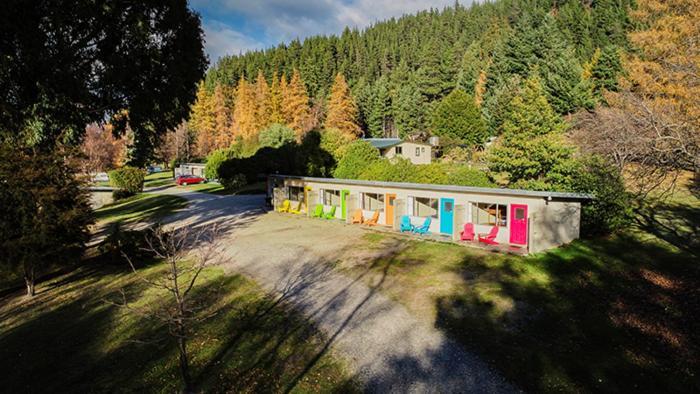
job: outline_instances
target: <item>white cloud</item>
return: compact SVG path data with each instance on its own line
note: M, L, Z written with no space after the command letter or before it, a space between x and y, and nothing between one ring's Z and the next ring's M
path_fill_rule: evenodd
M264 47L264 44L255 39L233 29L229 26L223 23L216 21L206 21L203 25L205 40L205 50L209 56L210 64L214 64L220 57L225 55L242 53L247 51Z

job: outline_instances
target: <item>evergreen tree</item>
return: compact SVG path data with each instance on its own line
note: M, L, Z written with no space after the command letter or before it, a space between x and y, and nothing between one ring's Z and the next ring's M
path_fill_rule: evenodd
M290 128L280 124L274 123L259 132L259 141L260 147L267 147L278 148L284 145L295 141L295 132Z
M236 91L233 116L233 133L234 138L239 137L246 141L257 141L257 129L255 93L254 88L241 76Z
M519 90L522 80L519 75L514 75L509 80L492 90L485 100L482 109L485 121L490 135L499 135L502 131L502 126L511 104L511 102Z
M307 125L310 117L309 98L306 89L298 71L294 68L291 80L286 85L286 79L283 78L281 83L282 99L282 113L285 123L297 132L297 139L301 140L302 135L307 131Z
M336 129L353 136L359 136L362 132L357 123L358 113L357 105L353 99L346 81L343 75L338 73L334 79L328 104L328 112L324 127Z
M503 132L498 142L489 152L489 167L493 172L505 174L508 184L517 187L540 189L557 189L568 182L574 167L572 160L572 149L563 143L563 133L566 128L566 124L548 102L541 80L536 74L525 81L523 86L511 102L509 110L503 122Z
M416 132L425 130L425 115L424 111L425 105L424 97L420 92L418 88L413 81L409 81L397 90L396 95L392 103L392 111L396 129L400 138L404 138L409 135Z
M451 93L444 97L436 107L432 115L432 130L434 135L450 137L457 139L464 143L474 146L483 143L487 135L487 129L480 112L475 103L473 97L470 96L461 89L454 89Z
M375 83L372 88L372 96L367 121L367 128L369 136L380 138L391 136L394 128L393 124L391 106L391 100L388 79L385 77L380 77Z
M596 96L601 97L604 91L616 91L618 87L618 78L622 70L622 66L617 47L613 46L608 46L601 51L600 48L597 48L591 59L584 67L584 79L590 80L592 85L593 91Z

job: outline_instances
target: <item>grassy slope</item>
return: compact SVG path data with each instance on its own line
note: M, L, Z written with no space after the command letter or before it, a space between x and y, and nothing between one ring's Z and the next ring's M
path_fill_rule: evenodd
M157 187L171 185L175 184L172 171L162 171L164 172L154 173L146 175L144 182L144 187Z
M96 255L80 268L67 274L56 274L39 285L37 298L28 301L19 290L0 296L0 369L4 371L3 390L9 392L111 392L115 390L138 392L173 392L179 386L177 356L173 342L167 335L167 328L153 320L130 313L112 303L120 300L119 289L125 289L131 302L138 306L163 306L166 294L147 289L123 266L108 266ZM214 316L196 326L197 336L190 344L193 372L198 388L203 391L264 392L291 390L297 392L357 391L356 383L348 377L342 364L324 351L324 338L304 319L287 308L282 300L269 297L251 281L241 276L224 275L222 271L213 268L206 270L197 287L196 302L208 306L206 313ZM102 224L159 218L184 204L180 197L141 194L125 201L101 208L96 213ZM140 271L145 276L156 275L161 268L157 264Z
M376 234L367 235L365 248L387 251L386 257L357 266L342 267L349 272L360 272L370 266L377 276L389 273L384 291L418 315L445 330L468 347L479 353L510 379L528 391L635 391L656 392L700 390L697 372L700 368L700 291L700 269L697 242L700 202L695 196L685 193L682 198L657 207L654 223L640 217L637 229L611 237L578 241L550 252L525 257L509 256L440 243L409 241L398 237Z

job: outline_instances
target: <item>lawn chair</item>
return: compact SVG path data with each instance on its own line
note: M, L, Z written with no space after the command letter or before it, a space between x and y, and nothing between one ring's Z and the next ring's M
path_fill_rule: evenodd
M315 207L314 213L313 213L312 217L321 218L323 218L323 205L321 204L317 204Z
M473 241L475 236L473 223L466 223L465 222L463 231L460 232L460 239L463 241Z
M335 219L336 209L337 208L335 205L331 206L331 207L329 212L324 214L324 218L329 220L331 219Z
M351 224L362 224L364 221L363 214L361 209L358 209L354 211L352 219Z
M301 214L302 210L303 202L301 201L299 201L296 208L290 208L289 212L295 214Z
M289 200L284 200L281 206L281 207L278 208L278 212L289 212L291 203L290 202Z
M431 222L431 217L427 217L424 222L422 226L418 227L415 227L413 230L414 233L421 235L427 234L429 231L430 226Z
M401 215L400 230L402 232L407 232L405 231L412 232L415 228L412 224L408 215L403 215L402 217Z
M489 233L483 233L478 235L478 240L479 242L491 245L497 245L499 244L495 239L497 235L499 230L498 226L493 226Z
M371 219L368 220L363 223L369 226L374 226L378 224L379 214L380 214L379 211L374 211L374 213Z

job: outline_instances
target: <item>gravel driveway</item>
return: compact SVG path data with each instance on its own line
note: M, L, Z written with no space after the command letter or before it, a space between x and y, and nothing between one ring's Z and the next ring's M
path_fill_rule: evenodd
M226 262L223 268L232 272L241 272L253 278L261 285L284 299L303 313L329 338L323 352L330 351L347 360L350 367L369 392L514 392L518 391L477 357L446 337L442 332L410 315L406 309L379 292L383 279L368 287L362 279L349 277L332 269L333 262L350 252L366 231L360 227L261 210L264 196L219 196L202 193L194 193L178 188L169 188L157 192L180 195L190 200L189 207L170 218L172 224L194 226L220 221L227 232L224 244Z

